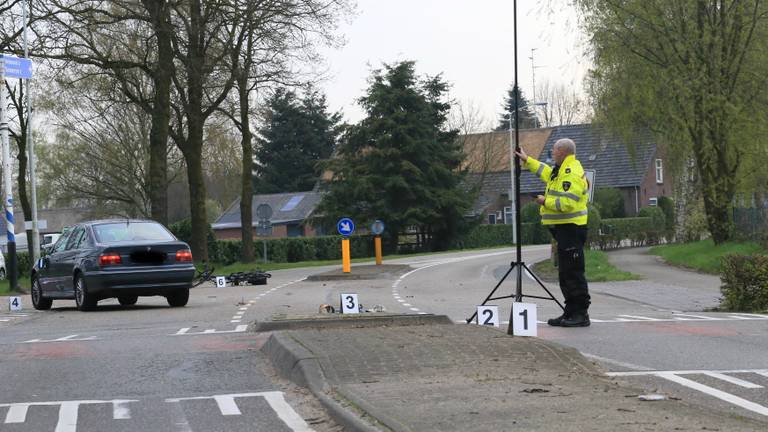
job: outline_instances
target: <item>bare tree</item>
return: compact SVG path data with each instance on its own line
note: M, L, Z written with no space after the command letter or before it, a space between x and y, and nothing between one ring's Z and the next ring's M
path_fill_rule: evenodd
M117 0L106 3L98 0L37 0L37 9L47 17L37 32L44 48L37 55L62 61L55 64L60 66L72 63L81 65L81 76L109 74L116 82L116 87L127 100L144 110L151 118L149 137L150 149L149 168L147 174L152 218L163 223L168 223L167 198L168 176L167 147L169 134L171 81L174 73L173 52L171 46L171 36L174 31L171 21L170 9L177 1L157 0ZM148 87L144 85L148 78L152 85Z
M544 126L548 127L581 123L586 121L589 116L590 109L587 100L574 89L562 84L554 84L548 81L546 81L538 86L537 93L545 104L540 110L542 111L541 119Z
M115 82L108 75L100 78L92 77L80 80L77 86L62 84L46 103L57 126L56 143L48 146L44 154L45 163L41 168L41 176L55 194L51 197L59 201L85 203L94 209L95 216L151 217L151 201L148 177L150 150L150 130L151 116L138 106L126 100L116 101L111 93ZM71 76L63 79L64 83L70 82Z
M294 65L303 63L316 64L320 59L314 48L319 43L336 46L339 42L333 32L338 19L350 10L346 0L305 0L297 1L275 0L243 1L239 8L245 17L241 22L245 38L242 48L239 52L231 52L236 94L222 111L229 117L241 133L242 167L240 212L241 216L242 262L250 262L254 259L252 217L252 202L253 192L252 173L254 169L253 136L251 122L252 94L260 89L264 90L273 85L298 85L301 78Z

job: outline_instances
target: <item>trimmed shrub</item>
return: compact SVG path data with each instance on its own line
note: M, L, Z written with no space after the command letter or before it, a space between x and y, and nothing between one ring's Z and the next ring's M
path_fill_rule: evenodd
M676 223L676 217L674 205L674 202L671 198L662 196L658 198L658 207L664 212L665 218L665 223L664 236L668 243L674 241L674 235Z
M720 289L723 295L722 306L728 310L757 312L768 310L768 256L756 254L752 255L740 255L732 254L724 256L721 264L722 272L721 277L723 284Z
M624 198L620 190L616 188L598 188L595 192L594 199L594 203L599 209L601 216L605 218L623 218L625 215Z
M651 217L652 226L651 229L646 232L646 243L650 245L659 244L664 236L666 228L666 217L662 209L658 207L645 207L639 210L638 216L643 217Z
M620 247L625 240L629 240L632 246L640 246L645 245L651 233L656 232L651 217L636 217L632 218L620 218L602 219L600 229L600 233L597 237L590 239L592 245L598 246L601 250L612 249Z

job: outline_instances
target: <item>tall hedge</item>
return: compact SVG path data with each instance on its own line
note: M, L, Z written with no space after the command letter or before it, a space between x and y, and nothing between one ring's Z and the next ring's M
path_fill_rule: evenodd
M602 219L600 229L599 235L589 238L590 243L598 247L603 250L617 248L623 246L625 241L629 241L632 246L641 246L647 244L650 239L658 238L658 229L654 226L652 217L634 217L632 218L618 218Z
M721 277L723 284L720 289L723 295L722 306L726 309L736 311L742 311L759 312L768 310L768 255L739 255L731 254L722 258L722 272Z

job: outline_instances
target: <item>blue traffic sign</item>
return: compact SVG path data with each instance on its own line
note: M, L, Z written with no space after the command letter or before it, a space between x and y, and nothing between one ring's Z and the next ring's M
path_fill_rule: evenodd
M339 233L344 236L349 236L353 233L355 229L355 225L353 221L349 218L345 218L340 219L337 223L337 229Z
M379 235L383 233L385 228L383 221L379 220L375 220L371 227L371 232L375 235Z
M2 75L6 78L12 78L27 79L32 78L32 60L25 58L21 58L5 54L0 54L0 70L2 70Z

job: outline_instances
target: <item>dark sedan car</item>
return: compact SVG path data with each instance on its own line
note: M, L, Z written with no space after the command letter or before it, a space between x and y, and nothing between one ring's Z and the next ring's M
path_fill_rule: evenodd
M74 299L78 309L84 311L94 309L99 300L116 297L121 305L132 305L136 303L138 296L164 295L171 307L181 307L187 304L195 272L189 246L178 239L160 223L147 220L128 220L122 219L85 222L74 226L60 237L48 255L38 260L32 272L31 281L31 294L33 305L38 310L51 309L53 299Z

